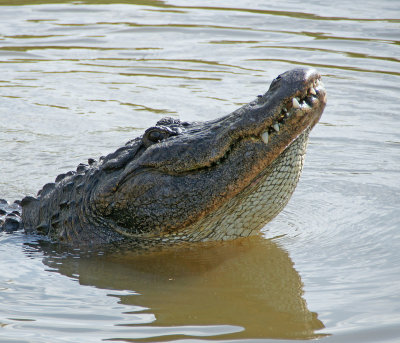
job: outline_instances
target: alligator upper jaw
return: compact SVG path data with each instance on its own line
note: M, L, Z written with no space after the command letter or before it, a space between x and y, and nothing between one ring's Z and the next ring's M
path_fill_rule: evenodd
M262 165L264 166L270 163L304 131L308 128L312 128L318 121L326 104L326 93L318 72L313 69L295 69L282 74L275 79L266 93L255 100L224 117L214 120L189 126L183 134L168 139L150 147L126 170L126 176L134 170L148 167L155 168L161 172L171 174L185 173L218 165L227 160L228 155L244 141L251 140L255 143L253 149L261 149L264 154Z

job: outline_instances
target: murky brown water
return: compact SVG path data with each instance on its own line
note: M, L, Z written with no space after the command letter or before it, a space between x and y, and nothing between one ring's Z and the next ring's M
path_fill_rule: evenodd
M81 162L110 152L165 116L176 116L186 120L207 120L228 113L266 90L271 80L280 73L295 66L314 66L322 73L328 92L328 104L320 124L313 130L302 179L288 207L264 229L261 237L231 242L188 246L149 254L123 253L106 254L60 251L19 233L0 237L0 342L97 342L102 340L131 341L216 340L227 342L232 340L319 339L324 342L398 342L400 338L400 122L398 107L400 95L400 3L396 1L338 1L318 4L310 1L179 1L22 1L0 0L0 196L12 200L34 193L58 174L74 168Z

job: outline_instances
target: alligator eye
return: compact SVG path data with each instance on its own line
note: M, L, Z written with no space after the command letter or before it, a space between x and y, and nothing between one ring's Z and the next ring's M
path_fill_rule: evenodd
M159 131L150 131L147 136L150 141L154 142L158 142L164 139L168 136L167 133Z
M173 135L176 135L176 133L168 127L162 126L155 126L157 127L152 127L146 130L143 137L143 142L145 145L147 147L155 143L157 143Z

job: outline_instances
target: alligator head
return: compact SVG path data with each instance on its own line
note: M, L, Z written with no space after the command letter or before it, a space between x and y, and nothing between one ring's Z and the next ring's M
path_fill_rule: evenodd
M322 114L326 101L326 94L317 71L310 69L294 69L277 77L264 95L224 117L201 123L189 123L170 118L163 118L153 127L147 129L143 136L135 139L113 153L97 161L89 160L89 165L79 165L77 171L58 176L55 183L46 185L36 198L28 197L22 201L24 227L33 229L54 239L81 244L93 244L121 240L145 242L167 242L230 239L255 233L279 213L288 201L295 188L301 172L309 133Z

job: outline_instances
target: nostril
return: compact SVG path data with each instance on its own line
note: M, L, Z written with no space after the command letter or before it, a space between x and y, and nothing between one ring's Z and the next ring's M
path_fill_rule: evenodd
M281 79L279 75L277 78L273 80L269 88L269 91L272 91L278 88L281 81Z

